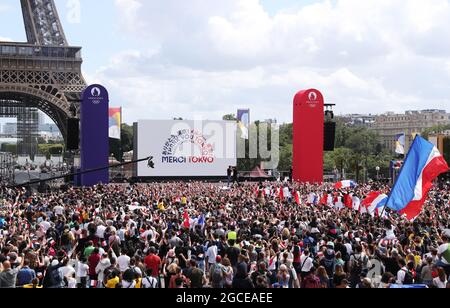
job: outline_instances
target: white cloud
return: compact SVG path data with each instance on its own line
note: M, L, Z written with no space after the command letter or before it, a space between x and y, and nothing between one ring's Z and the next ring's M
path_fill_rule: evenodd
M287 122L291 117L291 100L297 90L312 87L320 89L328 100L338 104L338 112L360 112L375 113L390 110L399 111L415 108L442 108L449 105L450 90L448 86L450 79L448 59L450 55L450 31L448 25L450 18L450 5L448 0L423 1L419 0L351 0L323 1L300 8L282 10L271 17L258 0L237 0L219 1L197 0L186 1L170 0L115 0L124 32L146 47L131 49L113 57L108 66L101 69L92 77L107 84L119 101L124 102L131 121L141 117L169 118L173 116L193 117L197 114L212 118L235 111L237 107L251 106L256 118L276 117Z

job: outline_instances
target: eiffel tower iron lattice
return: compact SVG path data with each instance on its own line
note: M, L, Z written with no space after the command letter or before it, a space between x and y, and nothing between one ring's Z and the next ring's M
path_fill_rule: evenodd
M69 46L53 0L20 0L27 39L27 42L0 42L0 117L7 117L16 116L18 121L18 154L35 155L37 150L37 119L35 115L39 109L49 116L56 124L67 141L67 119L79 115L74 110L79 110L79 104L82 91L87 87L81 71L82 60L81 55L81 47L75 47ZM24 111L27 115L23 115Z

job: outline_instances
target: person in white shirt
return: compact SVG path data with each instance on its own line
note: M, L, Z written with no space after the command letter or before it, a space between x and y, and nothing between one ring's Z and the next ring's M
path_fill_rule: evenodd
M78 261L77 266L77 271L76 275L80 282L80 288L87 288L87 278L89 270L89 266L86 263L86 258L82 257L80 261Z
M438 268L438 277L434 278L433 281L433 285L436 287L441 289L445 289L447 287L447 283L448 283L446 274L444 269L442 268Z
M345 242L344 246L346 247L347 253L349 256L353 254L353 249L352 245L347 241L349 240L345 240Z
M415 267L413 266L415 265L410 263L406 264L405 260L401 259L399 260L399 264L401 267L397 274L397 284L401 285L405 284L405 281L407 273L412 274L410 267ZM413 284L415 282L413 281L412 281ZM414 278L412 279L414 280Z
M110 268L111 264L110 259L109 259L107 254L103 254L102 257L102 258L98 264L97 265L95 270L98 275L98 279L99 281L103 281L105 280L104 277L105 271L109 266ZM103 287L102 284L99 284L100 289L101 288Z
M45 233L51 228L51 224L47 221L42 221L40 224L40 226Z
M213 242L206 252L205 257L206 263L208 267L207 270L209 270L209 268L215 265L218 252L217 244L214 242Z
M446 258L446 252L450 249L449 244L448 242L443 244L438 248L438 255L440 258L440 262L441 262L445 265L450 265L449 259L448 261Z
M74 277L71 277L67 278L68 283L68 287L66 288L71 289L76 289L77 287L77 281Z
M117 258L117 262L119 266L119 270L123 273L127 270L130 264L130 260L131 260L129 256L128 256L123 252L120 254L122 255Z
M54 207L54 212L56 216L63 216L64 212L64 207L60 206L62 205L58 205Z
M146 241L151 240L153 240L155 236L154 231L152 229L148 228L148 229L144 231L141 235L141 238Z
M146 277L142 278L141 288L146 289L154 289L158 288L158 282L156 278L152 276L152 269L148 269L150 270L147 270L147 273Z
M67 277L65 278L71 277L76 274L75 268L69 264L69 260L65 260L63 263L64 266L60 268L61 274L62 272L63 277Z
M313 260L310 256L310 254L309 250L305 250L303 255L301 256L300 261L300 265L301 277L304 278L310 273L314 265L313 264Z
M96 235L98 238L103 240L104 239L104 235L106 228L107 227L103 225L99 225L98 227L97 225Z
M129 282L125 280L124 281L123 279L122 284L123 289L131 289L136 288L136 281L134 280L130 282Z
M118 232L118 234L117 234L119 237L121 241L125 241L125 235L127 231L125 227L122 227Z

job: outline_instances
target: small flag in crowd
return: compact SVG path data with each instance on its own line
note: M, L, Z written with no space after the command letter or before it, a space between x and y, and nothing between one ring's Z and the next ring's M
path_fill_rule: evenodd
M344 197L344 203L345 207L350 208L348 209L353 209L353 204L352 195L350 194L345 194Z
M121 135L122 115L122 108L109 108L109 138L121 140Z
M301 196L299 191L298 191L296 192L295 193L295 200L297 205L301 205Z
M366 210L367 212L373 216L375 216L377 209L379 209L382 207L384 207L387 201L388 197L387 195L380 192L371 192L367 197L362 203L362 205Z
M190 228L190 219L189 215L187 211L185 211L184 214L184 221L183 226L188 229Z
M205 217L203 213L198 219L198 225L203 226L201 227L205 226Z
M391 192L386 206L391 209L405 215L409 220L413 220L419 216L422 210L428 194L433 185L433 181L442 173L447 172L449 168L447 163L437 148L431 143L417 135L404 163L403 167Z
M396 148L395 152L400 155L405 155L406 140L406 136L404 133L396 136Z
M279 199L284 200L285 198L284 193L284 189L281 187L279 190Z
M326 192L320 200L319 204L322 205L327 205L328 203L328 195Z
M335 184L335 188L338 189L351 188L355 188L357 185L357 183L351 180L346 180L338 182Z
M249 135L250 117L250 110L248 109L244 110L238 110L237 117L238 125L241 132L241 138L247 140L249 139Z
M353 196L352 199L352 206L353 210L358 211L359 211L361 206L361 202L360 198L356 197L358 196Z

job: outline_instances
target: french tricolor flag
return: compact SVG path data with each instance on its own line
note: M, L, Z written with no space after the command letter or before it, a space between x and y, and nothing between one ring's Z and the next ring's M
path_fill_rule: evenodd
M371 192L367 197L362 203L361 205L365 208L367 213L371 214L373 216L377 215L377 216L381 215L383 209L387 201L388 197L387 195L380 192Z
M301 195L299 191L296 191L294 195L295 196L295 200L297 205L301 205L302 201L301 203Z
M357 183L351 180L345 180L336 183L335 186L336 189L353 188L357 186Z
M416 219L420 214L422 210L428 194L433 185L433 180L437 178L441 173L447 172L449 168L447 163L437 148L431 143L417 135L413 143L396 182L391 192L386 206L399 213L406 216L410 220Z

